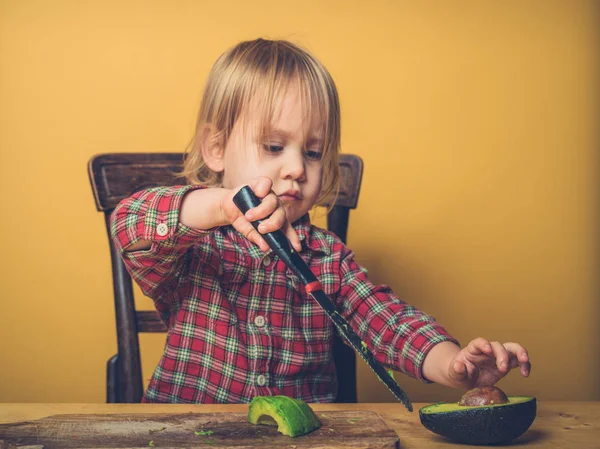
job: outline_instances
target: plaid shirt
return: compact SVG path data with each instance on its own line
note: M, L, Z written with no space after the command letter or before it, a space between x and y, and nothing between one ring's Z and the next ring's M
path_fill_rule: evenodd
M309 402L331 402L335 400L337 389L336 371L332 357L332 338L335 328L322 309L305 291L297 276L271 251L265 253L230 226L206 230L191 229L178 221L181 202L185 193L200 186L154 188L139 192L119 203L112 216L112 235L127 268L144 293L151 298L168 328L165 350L143 398L144 402L201 403L247 403L256 395L285 395ZM422 363L428 351L440 341L456 341L430 317L397 298L386 285L375 286L367 280L366 271L355 262L353 253L332 233L311 225L307 215L293 224L303 245L301 255L321 282L324 291L336 304L339 311L383 364L426 382L422 375ZM149 250L125 251L126 247L140 240L152 241Z

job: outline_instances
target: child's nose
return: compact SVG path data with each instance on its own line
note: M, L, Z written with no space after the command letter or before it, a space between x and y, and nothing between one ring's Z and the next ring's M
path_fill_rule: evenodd
M287 179L302 180L305 174L304 159L301 151L290 151L286 156L282 168L282 175L283 179Z

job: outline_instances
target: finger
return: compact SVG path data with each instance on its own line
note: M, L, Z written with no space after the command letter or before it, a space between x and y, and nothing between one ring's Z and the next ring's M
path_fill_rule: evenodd
M511 354L515 355L520 362L529 362L529 356L528 352L524 347L517 343L508 342L503 344L506 350Z
M296 232L289 222L286 221L286 223L284 227L285 229L285 233L287 237L292 245L292 246L297 252L301 252L302 250L302 246L297 233Z
M483 338L476 338L469 343L466 349L469 354L474 356L485 355L492 355L493 351L492 347L489 341Z
M249 240L253 242L258 245L263 252L268 251L270 247L267 243L263 238L260 233L256 231L252 225L246 220L242 217L238 217L232 224L236 230L237 230Z
M259 226L259 232L263 234L281 229L283 230L295 250L301 253L302 247L298 235L287 219L287 214L280 200L274 195L268 195L263 201L268 204L268 208L261 212L261 214L264 212L271 215L267 219L263 220Z
M500 343L494 340L491 344L496 362L496 365L500 371L505 373L509 371L509 367L510 357L508 352L504 346Z
M274 211L269 218L261 222L258 228L259 232L263 234L275 231L281 229L286 223L286 214L284 209L280 208Z
M521 365L520 372L523 377L529 377L529 376L531 372L531 364L530 362L526 362Z
M531 364L529 361L525 362L520 362L516 357L512 356L511 357L510 368L513 369L519 367L520 367L519 371L523 377L529 377L531 370Z
M515 368L520 365L520 372L524 377L528 377L531 371L531 367L530 358L528 352L524 347L517 343L508 342L503 344L511 357L511 368Z
M262 199L260 204L257 206L248 210L245 214L245 218L249 221L254 221L262 219L266 219L280 206L278 198L273 194L269 193Z

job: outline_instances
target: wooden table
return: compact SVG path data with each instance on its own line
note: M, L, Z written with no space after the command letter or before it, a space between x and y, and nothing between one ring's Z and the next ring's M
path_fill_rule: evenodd
M600 402L538 402L537 418L528 431L512 443L519 446L570 449L600 449ZM179 414L192 412L197 413L209 413L230 412L247 413L248 405L168 405L146 404L64 404L58 403L36 404L31 403L11 404L0 404L0 424L35 420L58 414L83 414L87 415L123 413L160 413ZM419 423L418 409L426 404L414 404L416 412L408 413L399 403L362 403L360 404L310 404L315 412L371 410L377 412L389 427L399 435L401 449L418 448L423 449L461 447L473 447L454 444L430 432Z

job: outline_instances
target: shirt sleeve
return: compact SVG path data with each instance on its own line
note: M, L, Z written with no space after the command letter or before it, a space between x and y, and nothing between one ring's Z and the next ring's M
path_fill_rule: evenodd
M158 187L140 191L120 202L111 215L111 237L129 273L140 287L144 294L153 299L156 307L163 317L167 318L173 302L177 300L176 288L185 260L185 254L192 245L213 230L199 230L186 226L179 221L179 214L184 194L204 186L176 186L174 187ZM142 240L151 241L150 249L129 251L126 248Z
M366 270L357 264L352 251L344 247L340 264L341 274L341 286L339 294L341 299L340 311L373 353L376 359L388 367L402 372L425 383L431 383L423 377L422 369L423 361L428 352L437 344L444 341L450 341L460 346L459 342L431 317L398 298L387 285L374 286L368 279Z

